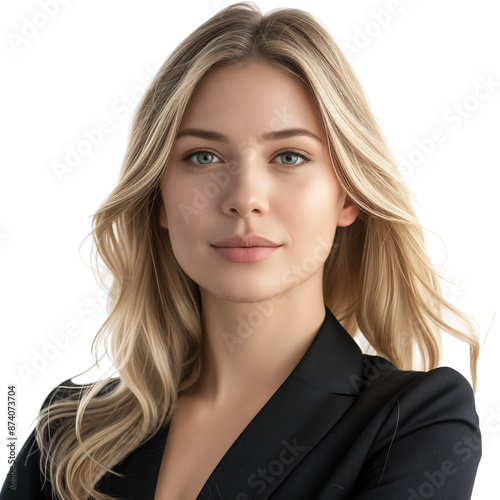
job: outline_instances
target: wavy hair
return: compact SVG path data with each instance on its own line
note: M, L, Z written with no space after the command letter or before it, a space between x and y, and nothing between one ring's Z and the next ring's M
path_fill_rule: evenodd
M441 329L470 345L470 367L475 390L479 341L473 321L443 297L437 273L427 253L422 230L412 205L411 194L404 182L395 159L369 107L367 99L354 72L326 28L313 15L299 9L279 8L264 15L253 2L240 2L224 8L190 34L166 59L137 107L118 183L92 218L93 263L98 279L108 293L107 317L91 345L97 367L100 345L111 359L118 378L109 374L81 389L56 400L40 411L36 428L36 439L41 452L41 467L58 497L68 500L87 498L106 500L112 498L96 490L99 479L115 465L167 423L180 395L194 387L200 375L203 335L200 317L201 304L198 286L184 272L173 255L168 232L159 223L160 187L183 115L198 83L208 71L219 65L245 65L260 59L298 78L311 93L318 118L327 136L332 165L341 187L359 210L359 216L350 226L337 228L331 251L325 263L323 279L324 302L353 337L361 333L375 351L401 369L413 369L417 355L424 371L437 367L442 357ZM464 323L460 330L443 318L446 312ZM109 283L98 265L103 262Z

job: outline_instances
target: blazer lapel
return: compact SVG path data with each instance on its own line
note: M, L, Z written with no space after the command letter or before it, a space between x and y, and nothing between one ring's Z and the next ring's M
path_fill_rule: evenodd
M339 420L355 401L358 392L353 380L358 380L362 373L362 354L357 344L325 305L325 320L308 350L288 377L239 436L215 468L196 500L217 499L244 500L251 498L267 499L280 484Z
M214 469L198 496L197 500L215 499L240 500L251 498L267 499L295 468L342 417L355 401L358 394L356 382L361 378L363 369L362 353L357 344L325 305L325 319L309 348L288 377L240 434ZM109 476L107 480L110 494L118 494L122 498L137 498L153 500L164 448L168 434L169 423L164 428L125 459L113 470L140 478L140 495L135 497L131 483L115 476Z

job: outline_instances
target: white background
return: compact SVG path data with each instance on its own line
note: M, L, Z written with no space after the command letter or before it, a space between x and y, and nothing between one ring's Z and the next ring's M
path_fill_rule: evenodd
M132 111L154 73L178 43L209 17L231 2L201 1L179 2L98 0L72 1L51 8L51 16L42 16L44 0L9 2L2 7L0 48L3 74L0 84L2 155L0 187L0 294L2 415L6 414L6 386L17 384L17 432L20 445L28 436L43 399L54 386L91 366L90 344L104 318L100 292L89 266L90 238L78 249L90 229L90 217L115 185L127 142ZM494 370L499 346L499 320L494 318L499 301L499 222L496 211L499 190L500 88L498 4L495 0L432 0L294 1L256 1L264 13L276 7L299 7L320 18L347 55L366 92L372 109L397 157L415 198L433 262L446 278L460 286L443 285L447 298L477 321L483 343L476 400L483 436L483 454L473 496L474 500L496 497L500 424L500 396ZM108 123L107 133L72 170L57 176L53 165L65 162L69 149L78 147L88 131ZM443 364L454 367L470 380L466 345L446 339ZM94 381L95 371L73 381L78 382ZM435 129L441 129L441 142L432 144ZM0 465L7 473L6 449ZM53 339L67 339L58 349ZM79 329L71 337L66 333L72 326Z

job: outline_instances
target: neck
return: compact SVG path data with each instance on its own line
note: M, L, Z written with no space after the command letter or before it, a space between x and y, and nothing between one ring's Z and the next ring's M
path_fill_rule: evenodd
M308 349L325 318L324 300L321 287L311 279L285 294L262 301L249 303L233 302L221 299L200 288L202 303L202 320L204 331L203 362L200 380L195 393L209 404L219 406L271 391L271 395L287 377Z

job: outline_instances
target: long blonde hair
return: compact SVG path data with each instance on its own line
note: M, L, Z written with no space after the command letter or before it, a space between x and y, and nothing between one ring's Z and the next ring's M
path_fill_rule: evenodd
M164 62L137 108L118 184L93 217L92 235L96 250L95 267L100 283L107 281L98 269L99 257L112 278L108 287L108 314L91 347L98 366L98 349L102 344L120 378L110 385L111 374L49 405L40 412L36 429L42 467L56 494L63 499L111 499L95 489L96 481L167 423L179 396L195 386L200 374L203 338L200 320L200 297L197 284L185 274L173 255L168 233L159 223L160 184L183 116L197 83L216 65L244 65L259 59L274 65L299 79L310 91L318 118L326 133L333 168L344 191L359 208L359 216L351 226L337 228L334 243L323 270L324 302L353 337L360 331L375 351L402 369L412 369L417 354L425 371L438 366L441 358L441 329L469 344L472 379L475 388L479 342L472 320L443 298L437 274L425 249L423 234L411 203L411 196L353 70L323 25L311 15L299 9L280 8L263 15L253 2L241 2L224 8L187 37ZM443 319L445 311L464 321L463 332Z

